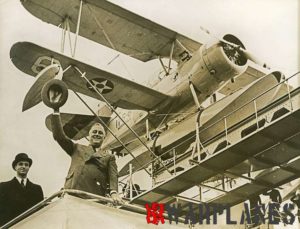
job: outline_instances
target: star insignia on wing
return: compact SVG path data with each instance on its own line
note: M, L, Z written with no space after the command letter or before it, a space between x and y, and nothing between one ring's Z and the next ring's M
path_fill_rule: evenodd
M112 82L106 79L97 78L95 79L91 79L90 82L91 84L98 89L99 93L104 94L111 92L113 90L114 86ZM87 84L87 88L94 92L93 86L92 88L91 85Z

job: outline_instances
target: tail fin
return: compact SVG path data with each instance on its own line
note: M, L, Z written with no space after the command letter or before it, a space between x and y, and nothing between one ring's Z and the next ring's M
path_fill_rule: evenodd
M41 94L42 89L45 84L50 80L56 77L57 76L62 75L62 70L59 65L55 64L53 64L46 67L42 70L40 71L36 77L37 79L30 89L27 93L24 99L23 104L22 110L23 112L31 108L36 105L42 101Z
M61 113L61 119L64 131L67 136L71 139L75 140L79 140L83 138L88 136L89 131L91 127L94 123L98 122L98 120L95 116L91 115L72 114L68 113ZM51 131L52 131L51 124L51 118L52 114L46 117L46 119L45 123L47 128ZM110 116L104 116L106 115L102 116L97 116L99 117L106 123L108 123Z

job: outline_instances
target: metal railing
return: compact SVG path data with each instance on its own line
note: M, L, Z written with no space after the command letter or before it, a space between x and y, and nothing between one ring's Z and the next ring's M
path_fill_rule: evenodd
M105 204L108 206L120 208L135 212L137 213L146 214L146 209L136 205L130 204L126 202L124 202L124 204L118 206L114 206L113 203L114 203L112 199L107 197L97 195L83 191L79 190L67 189L63 189L58 192L55 193L32 207L7 223L1 227L1 229L5 229L10 227L21 221L37 211L50 204L51 204L54 199L59 198L63 198L65 194L68 194L73 195L77 197L91 201L98 202ZM106 204L111 204L109 205Z
M256 128L255 132L259 131L261 127L259 123L261 115L265 112L268 107L273 106L280 102L284 96L287 100L290 108L288 113L286 115L293 112L295 105L293 102L294 91L298 91L299 87L293 90L289 90L291 86L287 83L292 79L298 78L300 82L300 72L298 72L285 79L256 96L252 99L236 109L221 118L210 124L203 129L201 125L198 130L199 131L198 135L205 134L205 132L215 126L220 125L220 123L223 123L223 129L221 130L209 139L207 139L200 143L205 146L211 143L216 139L224 137L227 143L226 147L230 146L229 145L229 133L233 131L236 127L254 120L256 124ZM269 101L264 107L258 108L257 101L268 93L277 88L278 88L284 84L287 86L286 93L279 98L274 101ZM176 145L162 154L157 158L155 158L144 164L144 165L132 172L131 176L132 175L141 169L147 168L151 164L155 162L159 157L160 161L165 156L171 152L175 152L176 148L183 144L192 140L196 138L196 133L190 137ZM238 112L251 104L253 109L252 112L247 113L247 115L244 119L237 123L231 124L233 125L228 124L228 120ZM174 166L174 170L176 167L176 162L178 163L184 158L191 154L192 150L187 150L187 152L176 156L176 161L171 162L166 166ZM208 150L204 148L206 147L201 147L203 152ZM223 148L214 153L214 154L224 149ZM212 152L207 155L212 156ZM172 175L177 175L176 171ZM128 174L123 180L128 178ZM236 142L242 138L236 140ZM231 142L232 145L235 142ZM206 157L206 159L210 157Z

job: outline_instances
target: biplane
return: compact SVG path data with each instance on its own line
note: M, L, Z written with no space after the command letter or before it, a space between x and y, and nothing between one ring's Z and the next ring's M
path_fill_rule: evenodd
M191 198L182 198L179 194L194 187L200 187L222 192L219 196L209 202L234 205L246 200L251 196L256 195L289 182L299 177L299 126L294 124L299 118L299 90L288 86L286 77L280 72L271 70L265 63L261 64L235 35L227 34L220 38L212 37L211 42L203 43L196 41L105 0L79 0L54 1L25 0L21 3L32 14L43 21L62 28L62 39L61 50L63 52L67 34L75 33L75 40L73 48L70 40L72 57L59 53L29 42L19 42L12 47L10 53L11 60L18 69L37 79L25 97L23 104L23 112L43 101L47 101L49 90L57 90L66 102L68 90L72 91L82 100L80 93L105 103L98 112L91 111L93 115L72 114L66 113L61 114L65 132L73 141L86 137L90 126L98 120L105 126L108 133L103 146L118 155L128 159L120 169L120 175L125 176L143 170L151 176L155 184L153 188L136 196L131 202L137 204L152 202L172 203L180 200L185 208ZM164 72L149 85L143 85L75 59L77 36L81 36L141 61L146 62L157 58ZM51 130L49 115L46 119L46 126ZM240 185L233 184L236 178L243 180ZM218 187L208 185L219 181ZM231 186L227 191L224 186Z

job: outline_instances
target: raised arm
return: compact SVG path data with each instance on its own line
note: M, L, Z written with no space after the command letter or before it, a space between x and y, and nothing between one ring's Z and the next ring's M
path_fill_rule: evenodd
M65 135L67 134L65 134L62 126L61 121L60 113L56 111L52 114L51 120L52 130L54 139L55 139L58 143L65 151L67 153L71 156L72 156L74 149L74 145L75 145L70 138Z

